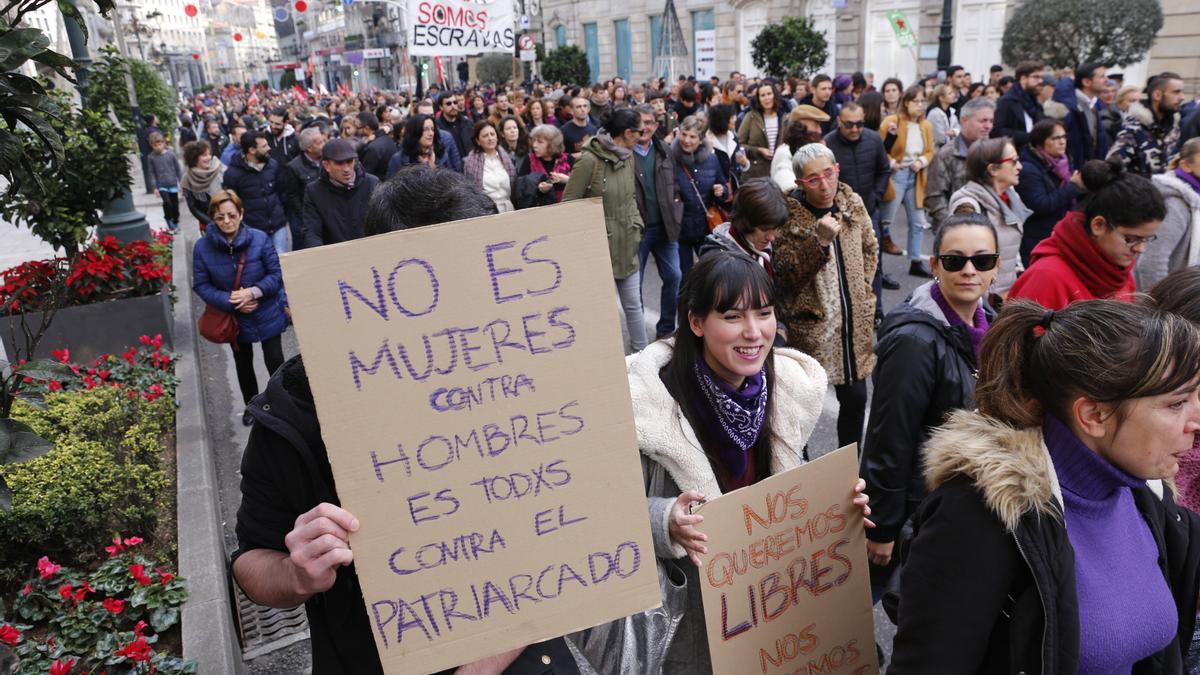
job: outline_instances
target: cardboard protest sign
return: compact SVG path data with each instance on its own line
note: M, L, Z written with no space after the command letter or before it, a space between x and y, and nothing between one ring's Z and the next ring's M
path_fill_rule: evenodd
M811 673L864 675L878 673L863 518L853 501L853 486L859 476L856 447L851 445L807 464L714 499L695 510L705 518L699 528L709 536L708 554L702 556L700 580L713 673Z
M658 606L660 598L600 201L587 201L415 229L284 255L281 260L294 320L341 503L362 522L350 541L381 660L389 673L433 672Z
M514 0L407 0L407 22L408 49L411 56L451 56L474 55L484 52L513 52L515 44L515 23Z

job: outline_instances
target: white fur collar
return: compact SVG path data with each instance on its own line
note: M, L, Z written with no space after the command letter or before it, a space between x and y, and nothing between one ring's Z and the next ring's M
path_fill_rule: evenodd
M721 494L717 481L694 432L659 377L659 372L669 361L674 346L670 340L661 340L653 343L641 352L628 356L626 360L637 430L639 448L644 455L662 465L681 490L697 490L710 499ZM771 470L773 474L801 465L803 461L803 449L821 413L827 382L826 373L814 358L795 350L777 347L774 351L775 379L774 425L781 442L773 448Z

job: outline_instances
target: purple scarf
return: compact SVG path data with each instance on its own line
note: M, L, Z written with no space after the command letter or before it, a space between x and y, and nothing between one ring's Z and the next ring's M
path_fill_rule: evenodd
M1053 171L1060 179L1061 185L1065 185L1070 180L1071 174L1069 160L1069 156L1065 154L1058 158L1052 157L1040 149L1035 148L1034 152L1049 165Z
M1181 167L1177 167L1174 172L1175 176L1191 186L1200 195L1200 179L1195 176Z
M698 407L706 435L717 444L717 454L730 478L736 480L745 474L747 466L747 452L756 442L765 419L767 396L765 369L747 379L742 388L738 391L715 375L701 357L696 363L694 371L699 390L704 398Z
M989 327L988 320L981 304L977 305L973 319L973 326L966 323L950 305L942 293L938 284L934 282L931 289L931 296L942 311L951 327L961 326L965 329L970 340L977 359L979 358L982 339Z

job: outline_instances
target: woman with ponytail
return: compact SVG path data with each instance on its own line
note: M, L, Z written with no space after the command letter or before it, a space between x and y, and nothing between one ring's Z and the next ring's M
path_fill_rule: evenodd
M1081 301L1056 312L1020 299L1009 303L983 340L975 411L956 411L930 438L924 449L924 472L931 491L917 511L901 574L897 612L898 628L889 675L916 673L1180 673L1194 627L1200 579L1200 519L1177 504L1164 480L1173 477L1200 427L1200 333L1188 320L1141 305L1110 300Z
M1079 300L1106 298L1130 300L1135 287L1133 274L1134 264L1155 236L1167 212L1163 198L1148 179L1126 171L1120 160L1088 160L1080 173L1087 192L1079 201L1079 211L1070 211L1054 228L1050 236L1035 247L1030 256L1030 265L1013 286L1008 296L1009 300L1020 298L1033 300L1051 309L1059 309Z

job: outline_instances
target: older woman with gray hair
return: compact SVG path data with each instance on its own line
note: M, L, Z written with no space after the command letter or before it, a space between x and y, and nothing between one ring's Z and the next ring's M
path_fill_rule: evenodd
M705 137L708 128L707 117L700 112L685 118L677 129L677 135L671 146L671 152L674 162L676 183L683 208L679 240L679 263L681 278L685 278L700 250L701 245L710 232L709 210L715 207L721 211L721 218L716 224L728 219L724 217L732 198L732 192L726 180L726 174L719 159Z
M839 446L861 442L867 401L866 380L876 363L873 348L875 301L872 285L878 257L878 245L870 217L861 198L847 185L839 181L839 169L834 153L823 144L812 143L799 148L792 157L797 186L788 195L789 219L775 240L773 262L777 292L776 305L788 319L787 345L815 357L825 369L840 404L837 426Z
M541 124L534 127L529 134L530 152L526 156L518 158L517 178L514 187L513 202L517 209L550 205L560 202L574 162L571 156L564 152L563 134L555 127L549 124Z

